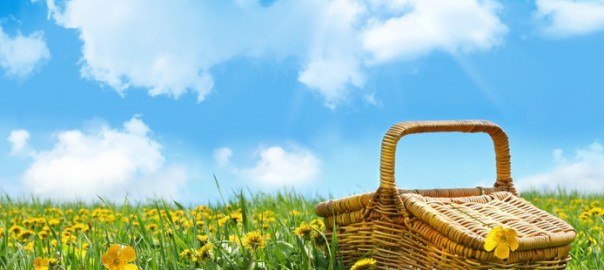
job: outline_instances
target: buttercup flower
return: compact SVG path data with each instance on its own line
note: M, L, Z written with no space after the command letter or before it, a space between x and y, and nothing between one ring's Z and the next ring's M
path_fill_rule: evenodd
M495 249L494 253L497 258L501 259L505 259L509 258L510 250L514 251L518 248L519 244L517 237L517 233L514 229L510 228L504 228L501 226L497 226L490 231L485 239L484 247L486 251L491 251Z
M123 247L117 244L112 244L109 249L106 253L102 255L101 260L103 264L107 269L112 270L138 270L137 266L133 264L128 264L136 259L136 255L135 251L132 247L128 246Z
M376 264L376 260L372 258L364 258L366 259L361 259L356 262L350 269L351 270L366 270L373 269Z

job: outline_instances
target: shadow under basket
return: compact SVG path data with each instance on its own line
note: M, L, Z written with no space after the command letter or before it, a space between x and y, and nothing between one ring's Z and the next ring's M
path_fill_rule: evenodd
M376 260L376 269L566 269L572 242L576 236L576 231L564 221L534 206L517 195L511 176L509 147L507 135L499 126L487 121L465 120L461 121L432 121L399 123L389 129L382 141L380 167L380 185L377 191L320 203L314 211L325 220L327 238L336 233L339 258L348 268L361 258L372 258ZM409 190L396 188L394 174L396 145L404 135L427 132L483 132L489 134L494 141L497 171L497 180L492 188L472 188ZM487 235L496 225L514 229L517 233L518 247L507 259L498 259L493 251L487 252L484 247Z

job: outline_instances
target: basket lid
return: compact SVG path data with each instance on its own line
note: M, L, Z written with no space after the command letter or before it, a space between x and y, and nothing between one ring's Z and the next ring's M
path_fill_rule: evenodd
M572 227L562 220L534 206L529 202L508 192L496 192L488 195L453 198L443 198L427 197L417 194L401 194L400 196L405 206L409 212L458 244L480 250L484 247L485 239L491 229L497 226L512 228L517 232L519 244L518 250L528 250L564 246L569 244L574 240L576 233Z

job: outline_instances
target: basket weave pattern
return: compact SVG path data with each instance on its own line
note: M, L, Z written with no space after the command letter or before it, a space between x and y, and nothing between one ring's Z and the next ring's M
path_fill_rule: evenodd
M377 262L378 269L564 269L569 259L568 255L576 233L572 227L563 221L537 208L518 196L512 182L508 138L504 131L492 122L468 120L464 121L436 121L399 123L389 129L382 141L380 167L380 186L376 191L321 203L316 208L317 215L324 217L328 236L335 232L340 252L339 257L348 267L361 257L373 257ZM497 177L493 188L470 188L415 190L397 189L394 176L396 145L402 137L409 134L427 132L481 132L489 134L494 143ZM505 260L497 259L493 253L484 250L484 241L491 228L500 225L515 229L518 234L519 248Z

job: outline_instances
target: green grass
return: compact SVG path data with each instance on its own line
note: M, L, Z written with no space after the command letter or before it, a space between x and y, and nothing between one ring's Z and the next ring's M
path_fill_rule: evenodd
M36 257L56 259L53 269L105 269L101 262L102 256L113 243L133 247L137 256L135 264L143 269L294 269L346 269L334 259L338 247L325 244L327 239L317 232L321 230L320 220L314 214L314 206L322 199L318 198L309 199L292 192L283 192L278 194L232 195L230 200L207 206L183 206L177 202L151 201L141 204L133 204L127 201L119 204L108 203L100 198L95 204L75 203L55 203L34 198L23 200L13 200L8 197L0 198L0 269L34 269L33 262ZM604 205L604 195L584 196L580 194L563 192L548 194L533 192L521 195L538 207L559 216L576 228L579 233L571 252L572 258L569 269L604 269L601 248L604 242L604 212L600 211ZM264 240L264 245L254 249L245 245L245 235L250 232L259 232ZM311 229L305 234L297 228L306 223ZM21 232L15 233L16 228L21 228ZM192 255L186 252L192 250Z

